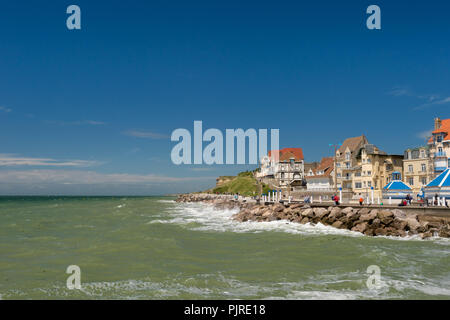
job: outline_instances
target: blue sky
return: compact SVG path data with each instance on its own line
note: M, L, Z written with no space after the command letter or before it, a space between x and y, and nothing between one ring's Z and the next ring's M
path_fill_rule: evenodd
M77 1L2 2L0 15L0 194L157 194L200 190L214 185L216 176L234 174L251 166L174 166L170 160L170 151L175 144L168 138L175 128L193 129L193 120L202 120L204 128L280 128L280 147L303 147L307 162L332 154L327 144L341 142L347 137L365 134L370 141L389 153L402 154L405 148L423 144L427 132L433 127L433 117L450 118L450 100L450 4L442 1L252 1ZM365 10L371 3L381 7L382 30L367 30ZM72 4L80 5L82 30L69 31L66 27L66 7Z

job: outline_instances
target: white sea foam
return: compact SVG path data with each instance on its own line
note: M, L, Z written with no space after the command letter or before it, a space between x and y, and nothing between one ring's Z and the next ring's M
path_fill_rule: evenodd
M354 236L361 236L361 234L353 231L334 228L330 226L326 226L319 223L318 225L293 223L286 220L281 220L269 222L257 222L251 221L243 222L239 222L232 219L232 215L238 212L238 209L226 210L222 210L214 209L211 205L200 203L185 203L177 204L172 208L168 210L168 219L149 220L148 224L167 223L171 224L188 225L190 229L201 231L208 231L225 232L229 231L241 233L248 233L246 232L258 233L268 231L286 232L293 234L330 234Z
M164 203L176 203L176 201L174 200L169 200L159 199L161 200L157 200L157 202Z
M314 225L309 223L302 224L285 220L280 220L268 222L259 222L253 221L239 222L232 219L232 215L240 211L237 209L215 209L211 204L197 203L178 203L172 200L158 200L161 201L171 201L176 205L169 209L167 219L150 220L148 224L166 223L170 224L189 225L189 228L200 231L233 232L244 233L257 233L269 231L284 232L292 234L313 235L341 235L353 237L367 237L360 233L345 229L339 229L319 223ZM422 239L417 234L404 237L384 236L378 236L373 238L383 238L392 240L407 241L434 241L441 243L450 244L450 239L437 237L433 237L426 239Z

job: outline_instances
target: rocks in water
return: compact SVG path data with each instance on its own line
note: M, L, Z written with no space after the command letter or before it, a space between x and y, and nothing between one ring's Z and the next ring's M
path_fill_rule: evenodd
M343 222L338 220L334 222L331 226L336 228L340 228L339 229L343 227Z
M362 222L360 223L359 223L352 228L351 231L355 231L358 232L363 233L367 230L368 226L368 223L366 222Z
M307 208L309 209L306 209L302 211L301 212L301 216L310 218L314 217L314 212L312 208Z
M320 223L340 229L346 229L362 233L369 236L396 236L403 237L407 235L419 235L423 240L434 236L450 237L450 225L443 219L427 219L421 215L419 220L418 214L411 214L399 209L347 207L343 208L335 206L325 207L313 204L312 205L297 203L286 204L278 203L265 205L250 201L246 202L236 201L232 195L196 194L188 194L178 196L176 202L203 202L211 205L218 209L239 209L240 211L232 216L234 220L242 222L251 221L258 221L256 222L283 220L303 224L310 223L315 224Z

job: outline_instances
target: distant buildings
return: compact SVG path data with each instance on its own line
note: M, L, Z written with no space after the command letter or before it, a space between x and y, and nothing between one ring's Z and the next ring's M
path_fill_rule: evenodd
M346 198L372 197L381 198L387 194L397 194L401 195L406 192L415 195L420 194L425 186L450 167L450 119L442 119L436 118L432 135L427 141L427 145L405 150L403 154L388 154L369 142L365 135L347 138L332 157L323 158L320 163L315 162L309 163L304 162L303 152L301 148L286 148L279 151L279 159L271 152L261 160L261 169L258 176L273 186L293 191L333 193L337 188L342 191Z

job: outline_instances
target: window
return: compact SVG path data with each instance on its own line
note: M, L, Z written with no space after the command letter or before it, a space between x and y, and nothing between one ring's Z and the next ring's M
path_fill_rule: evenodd
M346 161L347 160L350 160L350 152L347 152L345 156Z
M409 165L408 168L408 170L411 174L413 171L413 165Z
M421 164L421 166L422 172L426 172L426 164Z
M410 178L409 179L409 185L413 186L414 184L414 178L412 177Z
M438 135L437 138L437 142L442 142L443 138L442 135Z
M361 186L361 182L356 182L355 184L355 188L359 189L363 186Z
M371 171L367 171L367 175L370 176L371 176L372 172L371 174Z
M355 172L355 176L358 177L362 176L361 175L361 173L362 172L359 171Z
M369 187L373 186L372 185L370 181L368 182L367 183L368 188Z
M367 160L367 163L371 163L371 159L369 157Z
M426 185L427 183L427 178L426 177L422 177L421 180L422 185Z

